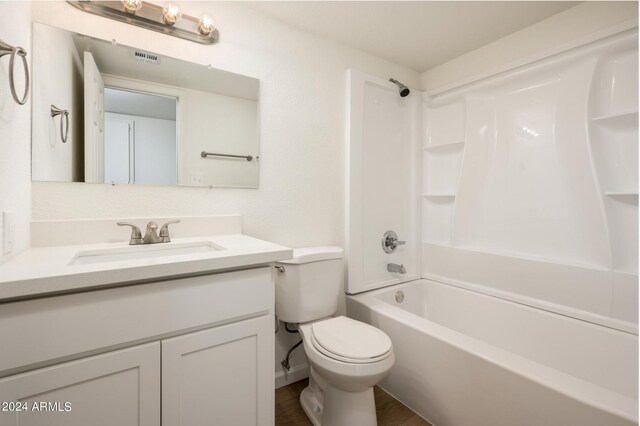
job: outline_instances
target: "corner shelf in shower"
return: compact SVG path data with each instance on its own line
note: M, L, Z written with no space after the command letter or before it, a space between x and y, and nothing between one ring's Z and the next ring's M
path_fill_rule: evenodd
M638 192L621 192L605 192L606 196L617 200L622 202L633 203L638 204Z
M425 193L424 192L423 197L428 198L455 198L456 196L456 194L450 193Z
M637 128L638 124L638 112L631 112L617 113L600 116L592 117L591 121L600 125L613 128L618 128L623 129L627 128L631 129L633 128Z
M434 145L428 145L423 147L423 150L430 153L435 153L448 151L458 149L462 149L466 141L456 141L458 142L453 142Z

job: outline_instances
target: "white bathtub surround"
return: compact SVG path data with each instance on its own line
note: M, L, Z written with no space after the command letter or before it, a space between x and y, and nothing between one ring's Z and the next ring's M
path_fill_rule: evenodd
M458 285L605 325L637 333L638 256L637 247L638 196L637 29L631 29L459 89L425 98L423 109L427 123L423 151L423 276Z
M420 280L349 297L347 302L350 316L368 322L387 333L394 343L396 363L380 386L434 424L522 425L560 424L569 425L630 425L638 423L638 339L636 335L623 332L432 281ZM403 300L399 302L398 292L402 292Z
M353 70L348 73L350 103L348 224L349 266L347 292L351 294L417 278L419 270L411 259L422 250L421 276L438 280L637 334L638 310L638 193L637 22L628 22L600 33L601 39L583 38L581 46L576 39L572 48L500 74L484 78L479 82L424 97L420 105L414 102L419 91L400 99L393 84ZM389 255L379 247L383 232L393 228L407 244ZM416 247L414 214L422 214L422 248ZM406 263L406 275L387 272L386 265ZM422 156L422 185L413 173L418 167L413 161ZM421 156L415 138L422 134ZM413 108L421 109L421 119L415 118Z
M543 424L632 425L638 422L638 117L637 18L622 22L617 16L615 24L586 35L562 34L571 43L546 50L534 42L531 57L521 57L491 74L486 70L424 93L419 104L422 146L411 153L422 160L422 181L417 183L406 173L415 166L407 159L400 171L394 161L415 143L402 118L388 124L385 117L409 115L399 97L382 96L385 84L391 94L394 85L354 71L347 76L350 93L350 140L348 212L349 281L347 305L349 316L377 326L392 338L397 361L380 386L436 425L539 425ZM422 235L409 235L398 252L386 255L380 245L383 232L401 222L411 224L411 213L421 214ZM414 250L422 253L421 280L411 281L412 272L400 277L387 274L387 263L405 260ZM367 169L380 172L374 188L366 189ZM422 238L421 248L412 248L412 238ZM421 200L416 207L410 204L413 196Z
M416 154L420 151L421 119L420 113L421 93L414 89L407 97L400 97L396 84L355 70L349 70L347 74L349 110L348 156L347 171L349 182L346 202L348 270L346 293L352 294L420 277L419 208L420 204L419 191L420 157ZM386 253L382 248L383 235L388 231L394 231L400 240L406 242L391 253ZM387 264L404 265L406 273L388 272Z

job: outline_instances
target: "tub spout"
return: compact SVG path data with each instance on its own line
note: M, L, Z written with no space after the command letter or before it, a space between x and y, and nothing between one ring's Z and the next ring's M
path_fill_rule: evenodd
M395 263L391 263L387 264L387 269L389 272L402 274L406 274L406 270L403 265L393 264Z

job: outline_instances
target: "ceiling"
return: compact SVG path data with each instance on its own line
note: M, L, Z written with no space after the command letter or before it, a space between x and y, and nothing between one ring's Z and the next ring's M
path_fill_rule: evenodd
M383 1L251 1L243 3L251 8L292 26L367 52L416 71L423 72L468 52L579 4L581 2L544 1Z

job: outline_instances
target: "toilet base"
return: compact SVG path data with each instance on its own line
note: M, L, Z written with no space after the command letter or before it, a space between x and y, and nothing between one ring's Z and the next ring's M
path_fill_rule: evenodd
M300 403L305 413L313 425L314 426L321 426L322 412L322 404L318 402L316 395L308 387L302 390L300 397Z
M323 392L315 378L315 374L310 367L309 384L301 393L300 398L300 403L305 413L313 425L314 426L321 426L322 422L323 408Z
M373 388L369 388L363 391L355 392L343 391L332 386L323 380L311 367L310 371L309 384L302 392L300 396L300 403L306 415L314 426L342 426L346 425L373 426L377 425L375 404Z

